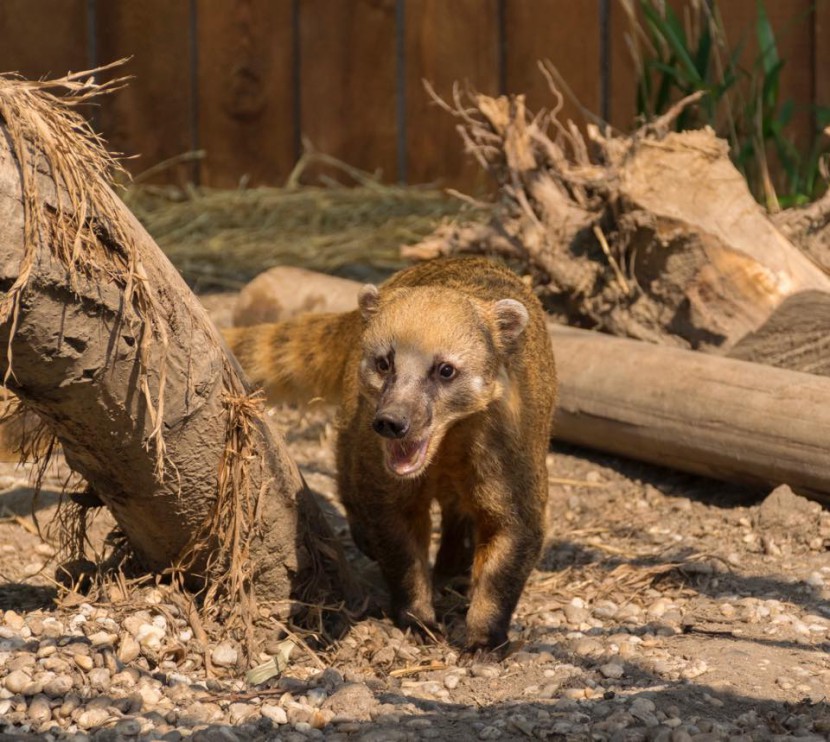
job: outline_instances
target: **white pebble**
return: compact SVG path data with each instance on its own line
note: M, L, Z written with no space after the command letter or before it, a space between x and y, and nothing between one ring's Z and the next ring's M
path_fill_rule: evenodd
M93 707L87 709L80 713L76 720L79 727L85 729L89 729L100 726L111 717L108 709L97 707Z
M445 677L443 681L445 687L449 690L454 690L458 685L460 681L460 677L456 674L450 674Z
M161 641L165 635L165 630L153 624L143 623L139 628L135 636L136 640L141 647L154 651L160 650L161 646Z
M221 667L232 667L236 665L238 660L238 651L233 645L228 642L220 642L213 650L211 654L211 659L213 663Z
M262 716L267 718L278 725L286 724L288 720L286 712L282 707L269 704L263 704L260 708L260 712Z
M484 678L497 678L499 675L499 669L496 665L483 663L477 663L472 665L470 669L472 676Z
M132 636L126 633L122 638L118 651L118 659L124 664L128 664L137 658L140 652L140 646Z
M52 718L52 713L49 699L44 695L40 694L33 697L29 705L27 712L29 718L38 723L42 723L48 721Z
M14 670L5 677L4 684L5 688L14 694L18 694L22 692L24 688L30 684L31 678L21 670Z

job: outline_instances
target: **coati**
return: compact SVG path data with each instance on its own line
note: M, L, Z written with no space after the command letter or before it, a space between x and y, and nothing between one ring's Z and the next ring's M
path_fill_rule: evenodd
M283 322L228 330L225 338L252 381L263 387L269 401L308 401L317 396L340 405L337 451L339 490L357 546L378 562L390 590L393 618L399 626L436 628L428 552L431 531L430 502L437 500L441 507L442 535L434 567L435 582L472 570L470 605L466 619L466 649L492 649L506 643L511 616L541 548L548 486L546 463L556 385L554 359L541 305L533 293L507 268L483 258L450 258L420 264L397 273L379 288L368 284L359 293L358 309L347 313L307 315Z

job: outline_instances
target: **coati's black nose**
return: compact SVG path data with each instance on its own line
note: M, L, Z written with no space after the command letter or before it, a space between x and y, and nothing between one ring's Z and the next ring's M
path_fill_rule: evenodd
M395 439L404 437L409 429L409 420L404 417L398 417L387 414L378 414L373 421L373 428L375 432L384 437Z

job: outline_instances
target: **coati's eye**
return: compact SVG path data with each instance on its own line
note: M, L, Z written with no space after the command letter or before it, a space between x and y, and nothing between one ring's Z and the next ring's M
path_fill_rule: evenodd
M390 369L390 363L388 357L383 356L375 358L375 366L377 371L382 374L388 373Z
M440 363L437 367L436 371L438 376L443 380L447 381L452 379L456 376L457 372L456 368L452 365L448 363Z

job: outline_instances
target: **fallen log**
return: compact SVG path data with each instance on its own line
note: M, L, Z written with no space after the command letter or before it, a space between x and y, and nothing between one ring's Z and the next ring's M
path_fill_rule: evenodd
M830 502L830 378L569 328L551 324L561 394L555 418L555 437L571 443L732 482L769 487L787 483L795 491Z
M830 378L570 328L550 323L559 379L559 399L554 428L555 439L727 481L771 487L786 483L799 492L830 503ZM353 310L360 285L314 272L291 269L290 279L305 284L301 296L312 294L326 299L314 304L313 312ZM268 317L258 310L251 316L241 310L235 314L238 324L283 320L307 310L306 304L287 295L271 305L276 308ZM275 284L282 282L280 267L266 273Z

